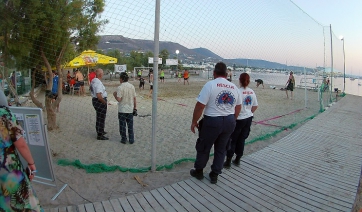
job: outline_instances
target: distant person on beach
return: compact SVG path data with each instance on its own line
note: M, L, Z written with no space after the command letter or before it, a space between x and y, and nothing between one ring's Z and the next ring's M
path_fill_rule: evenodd
M150 89L149 93L148 98L152 95L153 91L153 82L154 78L153 75L153 71L154 70L150 69L149 77Z
M178 82L181 82L182 75L181 71L179 71L177 72Z
M142 71L143 70L139 69L137 75L138 78L141 78L142 76Z
M264 89L264 87L263 80L259 79L256 79L255 81L257 84L256 88L257 87L258 89L259 85L262 85Z
M164 83L165 75L164 70L161 70L160 75L161 84L162 83Z
M96 112L96 124L97 140L107 140L110 138L103 136L107 133L104 130L105 126L105 122L107 110L107 93L105 87L101 81L104 74L103 70L101 69L97 69L96 72L96 78L93 79L90 86L91 86L92 104Z
M214 158L209 175L211 183L213 184L217 183L218 175L222 173L223 164L227 148L229 145L229 139L234 129L236 124L235 120L238 116L241 109L241 100L239 91L236 85L226 80L227 75L226 70L226 65L220 62L215 65L213 73L214 80L207 82L203 87L197 98L197 102L194 109L191 127L191 131L195 134L195 128L198 128L199 134L196 144L196 149L197 153L194 168L190 170L190 175L200 180L204 178L203 170L208 162L211 148L214 146ZM198 123L198 121L203 113L204 111L204 116Z
M189 80L188 82L189 77L189 73L188 70L185 70L184 73L184 86L186 81L187 81L188 86L189 84Z
M141 77L139 79L140 82L139 87L140 91L142 88L144 90L145 79Z
M92 80L95 78L96 78L96 73L94 69L91 69L91 71L88 76L88 85L90 85Z
M17 121L15 116L10 112L7 103L0 105L0 115L1 119L0 130L1 131L0 140L0 211L30 211L38 212L43 211L30 181L33 180L36 173L36 166L33 158L26 141L23 136L24 131ZM23 167L22 161L20 159L19 152L27 166ZM5 96L2 90L0 90L1 96Z
M230 83L232 80L232 73L231 69L227 69L227 79Z
M291 70L290 75L286 84L286 91L287 99L289 98L288 95L288 90L290 90L291 95L291 99L293 99L293 91L295 87L295 79L293 75L293 73Z
M84 81L84 77L80 70L79 69L76 71L76 75L75 75L77 82L81 83L80 84L80 95L81 95L85 96Z
M253 115L258 106L257 98L255 92L250 88L248 86L250 82L250 76L246 73L241 73L239 80L240 86L239 90L241 95L242 106L241 107L241 111L238 116L236 121L236 125L234 131L231 135L230 140L231 138L231 143L230 148L227 152L226 159L223 166L225 168L231 168L231 160L235 153L236 157L232 162L236 165L240 165L240 160L243 155L244 148L245 144L245 140L249 137L250 129L252 123Z
M121 71L120 76L120 81L121 85L117 87L117 92L116 90L113 94L118 103L118 109L119 129L121 137L121 143L126 144L127 140L126 131L126 124L128 129L129 143L132 144L134 143L133 117L133 111L136 110L136 96L135 87L131 84L128 81L129 77L127 73Z

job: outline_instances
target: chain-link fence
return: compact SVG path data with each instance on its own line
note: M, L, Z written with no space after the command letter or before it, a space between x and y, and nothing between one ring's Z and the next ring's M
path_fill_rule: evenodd
M136 172L149 171L151 166L152 132L152 96L150 91L149 70L154 65L149 63L149 58L158 55L162 60L158 73L164 72L165 82L159 81L153 92L157 92L156 153L157 169L169 168L181 162L194 160L196 152L194 148L197 136L190 131L191 119L197 97L203 85L212 78L213 65L219 61L225 62L231 71L232 82L239 86L238 79L241 73L246 72L251 76L250 86L256 93L259 104L247 143L263 142L283 131L288 130L311 119L337 98L344 91L342 42L331 31L330 26L323 26L290 1L281 0L273 1L190 1L161 1L159 38L160 42L160 52L154 52L155 2L150 0L117 1L111 0L105 2L103 13L94 16L100 23L100 31L82 27L80 22L75 25L68 24L66 29L55 25L47 31L34 32L33 27L53 26L49 23L38 22L44 17L31 17L38 20L21 26L32 28L27 31L34 34L19 42L32 47L27 49L30 53L18 57L18 53L4 43L2 55L7 54L16 62L6 64L2 76L7 77L17 67L33 81L34 90L23 106L37 107L41 103L47 121L56 123L49 132L49 139L54 161L62 165L72 165L84 168L91 172L100 172L116 170ZM136 88L138 116L134 116L135 144L122 144L119 129L117 102L112 94L120 84L113 64L97 64L74 67L67 67L68 62L88 48L96 49L98 53L117 58L117 65L126 65L130 78L130 82ZM96 116L89 89L88 77L89 69L102 68L105 74L102 80L108 94L108 106L105 127L109 140L98 140L95 128ZM58 74L58 99L50 97L45 90L52 90L54 80L50 70ZM292 95L288 90L288 99L285 88L291 70L294 74L296 85ZM79 69L84 78L84 94L74 87L80 79L75 74L75 69ZM88 32L101 36L94 46L86 38ZM145 82L144 87L140 87L139 71ZM167 59L176 59L176 65L168 65ZM256 86L256 79L262 79L263 85ZM189 71L189 80L184 79L185 70ZM70 13L70 20L76 21L76 17ZM71 30L72 33L64 34L62 30ZM17 16L11 16L13 21L19 21ZM65 27L65 22L55 22ZM61 40L56 36L68 36ZM40 36L48 36L54 40L44 38ZM155 76L155 80L159 80L161 76ZM87 9L84 14L91 13ZM108 20L107 24L101 20Z

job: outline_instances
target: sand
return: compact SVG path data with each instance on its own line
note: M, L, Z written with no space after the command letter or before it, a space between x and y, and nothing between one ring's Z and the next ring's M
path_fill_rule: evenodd
M103 80L107 89L109 102L105 129L108 133L109 141L96 141L95 122L95 112L91 104L91 98L88 93L86 97L75 95L64 94L57 118L59 129L50 132L48 141L53 155L53 162L57 187L52 187L36 183L33 183L43 208L49 208L103 201L157 188L190 178L189 169L193 167L193 162L184 162L174 166L171 170L164 169L154 172L140 173L122 172L118 171L106 173L88 173L83 169L78 169L72 166L60 166L56 164L59 159L79 160L84 164L102 163L108 166L115 165L125 168L143 168L151 166L152 128L152 99L148 98L149 86L147 82L144 90L138 90L138 81L130 81L135 85L137 93L138 116L134 118L135 144L121 144L118 129L117 106L112 94L119 84L118 80ZM180 159L189 158L195 158L195 151L194 147L197 136L190 131L192 115L197 96L206 81L191 76L190 85L178 84L176 79L166 79L166 83L159 83L156 144L157 152L156 160L158 166L169 165ZM270 84L263 88L257 88L254 82L250 87L254 89L257 95L259 107L254 116L254 121L248 141L255 141L257 137L262 139L246 146L244 154L250 154L261 149L274 142L296 129L310 117L318 113L320 106L317 100L318 94L312 90L307 92L307 108L305 108L305 94L303 89L296 89L293 100L286 98L285 91L270 88ZM64 191L54 201L50 200L64 184L68 184ZM134 177L139 177L146 186L141 185ZM262 136L272 133L273 137L267 139ZM273 133L280 129L285 129L280 133L275 135ZM38 93L39 99L43 98L43 93ZM209 171L210 163L206 168L205 172ZM26 106L34 106L31 102ZM286 127L295 125L292 129Z

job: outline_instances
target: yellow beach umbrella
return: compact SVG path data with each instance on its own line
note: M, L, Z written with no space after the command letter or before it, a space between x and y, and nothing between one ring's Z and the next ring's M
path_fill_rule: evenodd
M91 67L101 64L103 65L112 64L116 64L117 62L117 58L112 57L97 53L95 51L91 50L88 50L84 51L78 56L69 62L65 67L66 68L75 68L87 66L88 68Z

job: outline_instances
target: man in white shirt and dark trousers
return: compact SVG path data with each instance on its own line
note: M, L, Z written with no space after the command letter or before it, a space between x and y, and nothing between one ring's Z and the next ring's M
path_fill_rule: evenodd
M102 69L97 69L96 72L96 78L94 78L91 82L90 88L92 97L92 104L94 108L96 111L96 124L97 140L108 140L108 137L103 136L107 133L104 130L105 126L105 122L107 110L107 93L105 88L101 80L104 74Z
M113 94L115 98L118 102L118 109L119 129L121 137L121 143L126 144L127 140L126 131L126 124L128 128L129 143L132 144L134 143L134 139L133 120L134 111L137 111L136 106L136 96L135 87L131 84L128 81L129 77L127 73L123 72L121 73L120 74L120 82L121 84Z
M220 62L215 65L214 73L213 71L214 80L207 82L202 89L198 97L193 114L193 117L191 127L191 131L195 134L195 126L199 131L199 138L198 138L195 146L197 153L194 168L190 170L190 175L200 180L204 178L203 171L209 159L210 150L214 145L214 158L209 175L211 183L213 184L217 183L217 179L222 170L226 152L229 145L229 139L235 127L237 118L241 109L241 100L239 91L236 85L226 79L227 75L225 63ZM199 123L198 121L204 111L204 117Z

